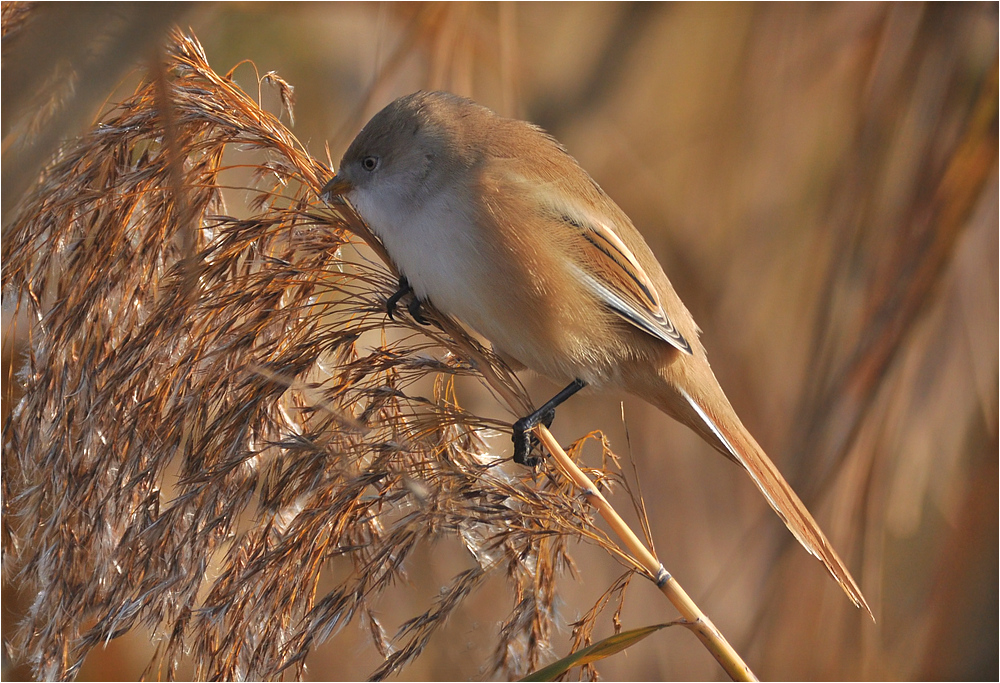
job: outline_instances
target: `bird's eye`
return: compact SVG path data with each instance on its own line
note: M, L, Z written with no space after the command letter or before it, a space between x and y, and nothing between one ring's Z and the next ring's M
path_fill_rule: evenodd
M364 170L370 172L374 171L378 167L379 163L379 158L375 156L366 156L361 161L361 165Z

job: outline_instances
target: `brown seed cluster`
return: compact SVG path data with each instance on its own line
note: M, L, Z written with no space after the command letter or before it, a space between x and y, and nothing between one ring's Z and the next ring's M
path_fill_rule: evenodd
M306 653L354 620L365 624L384 662L372 676L387 677L418 656L437 627L491 575L505 576L513 595L509 617L499 628L492 669L507 677L537 665L553 627L556 575L571 564L566 539L587 538L617 553L566 482L512 468L485 446L481 430L507 427L464 411L454 395L454 377L477 374L483 362L524 396L512 374L470 337L385 318L384 305L396 278L376 257L380 247L353 216L322 207L315 194L332 172L309 156L284 126L227 77L213 73L197 40L174 33L163 65L81 139L63 149L18 213L4 242L3 286L29 320L31 342L21 378L25 393L5 428L3 467L5 570L36 594L15 651L28 654L40 679L72 678L90 650L142 624L157 633L157 649L146 675L172 678L184 664L195 678L252 679L303 675ZM453 576L430 607L388 636L376 609L383 592L402 577L414 548L445 535L455 536L476 559L472 567ZM581 644L588 641L592 617L576 634ZM287 102L292 89L269 73Z

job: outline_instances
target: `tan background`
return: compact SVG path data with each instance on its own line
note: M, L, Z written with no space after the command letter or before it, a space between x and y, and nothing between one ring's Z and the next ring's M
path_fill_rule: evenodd
M686 430L635 399L625 399L626 439L619 398L586 394L563 406L553 431L566 443L593 429L603 429L618 452L635 458L660 557L763 679L992 679L997 672L997 323L996 5L753 4L263 4L198 5L183 14L219 73L251 58L261 73L274 70L296 87L295 134L318 157L327 143L334 163L366 118L397 96L419 89L452 89L506 114L532 120L552 132L636 222L699 324L716 373L746 424L804 498L859 580L879 622L874 625L854 609L818 564L796 546L746 476ZM476 679L511 600L500 580L472 597L404 677L416 679ZM598 666L612 680L720 678L723 673L689 633L670 628ZM993 153L989 176L958 224L946 224L937 204L943 174L967 140L968 125L981 99L992 105ZM442 584L471 560L449 539L421 551L382 617L393 625L419 612ZM379 661L354 625L311 655L308 674L317 680L365 678ZM606 555L586 546L575 553L581 576L563 578L563 623L578 619L622 570ZM151 654L146 634L132 633L91 654L81 679L128 679L138 676ZM636 580L621 618L626 629L669 620L675 613L652 587ZM28 599L4 587L4 634ZM470 383L459 388L466 406L499 414ZM950 235L945 252L929 271L917 268L939 244L926 235ZM534 378L528 386L538 402L558 387ZM245 65L236 78L248 91L256 81ZM27 675L4 664L5 679ZM607 619L597 636L612 633Z

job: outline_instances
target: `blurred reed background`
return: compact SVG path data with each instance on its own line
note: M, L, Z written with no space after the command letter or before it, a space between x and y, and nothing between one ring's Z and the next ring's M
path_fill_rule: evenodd
M20 8L5 4L3 84L3 205L5 238L10 213L60 139L82 132L119 83L119 98L134 87L133 69L171 22L192 28L219 74L250 58L261 72L274 71L295 87L295 135L315 157L336 162L361 125L386 102L417 89L447 89L549 129L634 220L702 329L713 367L739 414L808 505L856 576L879 622L872 624L793 540L744 474L686 430L634 398L580 395L561 408L553 431L565 444L597 428L637 467L658 554L761 678L777 679L995 679L998 675L998 402L997 7L995 3L946 4L423 4L275 3L97 7L76 3L24 9L51 23L17 43L6 36L22 17ZM402 676L414 679L479 679L511 600L508 586L495 580L469 598ZM597 666L603 678L636 680L720 678L723 672L690 634L672 628ZM421 547L407 565L408 582L378 608L387 624L400 624L468 559L461 547ZM579 578L560 581L557 607L563 625L580 618L622 571L602 550L584 544L572 549ZM381 660L353 625L310 653L307 676L317 680L367 677ZM80 679L126 679L138 677L154 652L147 633L138 628L90 653ZM4 290L4 421L21 393L14 377L28 348L27 325L12 326L15 307ZM636 579L620 616L625 629L665 621L675 616L652 587ZM5 565L3 630L5 643L34 598L12 583ZM503 415L476 382L459 379L458 400L475 413ZM59 94L40 86L58 64L76 66L73 84ZM27 678L30 669L4 654L4 679ZM556 389L547 380L523 377L536 401ZM28 129L43 131L28 152L11 151ZM250 71L236 71L235 80L253 96L258 90ZM47 118L34 115L58 95L68 104ZM555 653L568 652L566 633L555 636ZM5 539L12 532L5 502ZM594 636L612 633L604 622Z

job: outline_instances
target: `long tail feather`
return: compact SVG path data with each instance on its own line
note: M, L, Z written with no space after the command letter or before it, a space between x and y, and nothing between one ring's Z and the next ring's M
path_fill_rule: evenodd
M685 421L722 453L745 468L770 505L803 547L811 554L820 560L856 606L863 607L874 620L874 616L861 591L845 565L805 506L754 438L743 425L719 387L718 394L711 403L718 404L715 411L708 406L708 401L699 401L682 390L678 390L692 412ZM670 414L676 414L676 406L671 406Z

